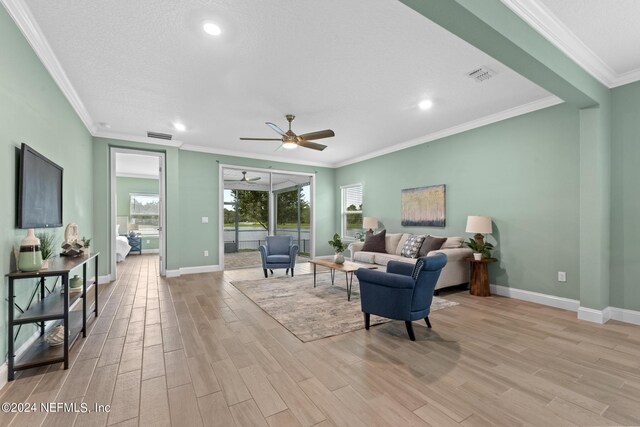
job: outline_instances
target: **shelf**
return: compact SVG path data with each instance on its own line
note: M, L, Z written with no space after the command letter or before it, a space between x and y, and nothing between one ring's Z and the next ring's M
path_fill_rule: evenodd
M64 295L57 290L55 290L42 300L32 304L30 308L18 316L14 320L14 325L44 321L62 319L64 315ZM83 296L83 292L69 292L69 304L70 310ZM87 293L94 287L93 281L87 284Z
M30 346L24 352L16 361L14 368L16 370L21 370L53 363L64 361L64 345L55 346L51 346L45 341L46 333L40 337ZM71 348L81 333L83 324L82 319L82 312L69 312L69 328L70 332L69 341L69 350ZM62 320L55 323L53 327L64 324Z

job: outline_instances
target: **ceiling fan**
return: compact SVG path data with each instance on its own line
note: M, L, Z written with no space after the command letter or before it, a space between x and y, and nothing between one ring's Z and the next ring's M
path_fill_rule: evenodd
M252 184L261 179L261 177L252 178L248 179L246 176L247 172L246 171L242 171L242 178L239 180L225 180L225 182L240 182L245 183Z
M312 142L312 140L327 138L335 136L335 132L329 129L313 132L300 135L296 135L291 129L291 124L295 117L294 115L289 114L285 116L289 124L289 128L286 132L273 123L269 122L265 123L277 133L281 135L281 138L239 138L242 140L275 141L282 141L282 147L286 149L293 149L299 146L320 151L324 150L328 146Z

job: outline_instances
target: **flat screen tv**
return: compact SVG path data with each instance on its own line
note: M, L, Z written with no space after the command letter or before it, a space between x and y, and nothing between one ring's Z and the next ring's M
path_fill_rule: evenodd
M61 227L62 223L63 177L63 168L48 159L27 145L23 143L21 147L18 193L18 227L22 229Z

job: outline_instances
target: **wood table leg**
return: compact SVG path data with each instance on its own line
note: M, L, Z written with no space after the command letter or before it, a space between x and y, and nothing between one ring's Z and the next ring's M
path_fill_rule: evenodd
M486 297L491 295L490 291L488 273L488 267L486 263L472 263L471 273L470 288L470 294L476 296Z

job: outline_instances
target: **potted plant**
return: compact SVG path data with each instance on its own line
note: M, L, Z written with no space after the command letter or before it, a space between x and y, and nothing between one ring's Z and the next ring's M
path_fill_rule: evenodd
M335 252L334 259L335 264L343 264L345 260L343 253L347 248L347 244L343 243L338 233L334 234L334 235L332 240L328 241L329 245L334 248Z
M89 252L90 245L92 238L89 237L89 238L83 236L82 239L84 248L86 249L86 252Z
M471 237L468 242L464 242L468 247L474 251L474 260L479 261L483 258L490 258L491 254L490 251L495 248L491 243L482 241L479 242Z
M55 239L54 235L43 231L36 233L36 237L40 240L40 248L43 260L41 269L48 269L49 265L49 259L54 256Z

